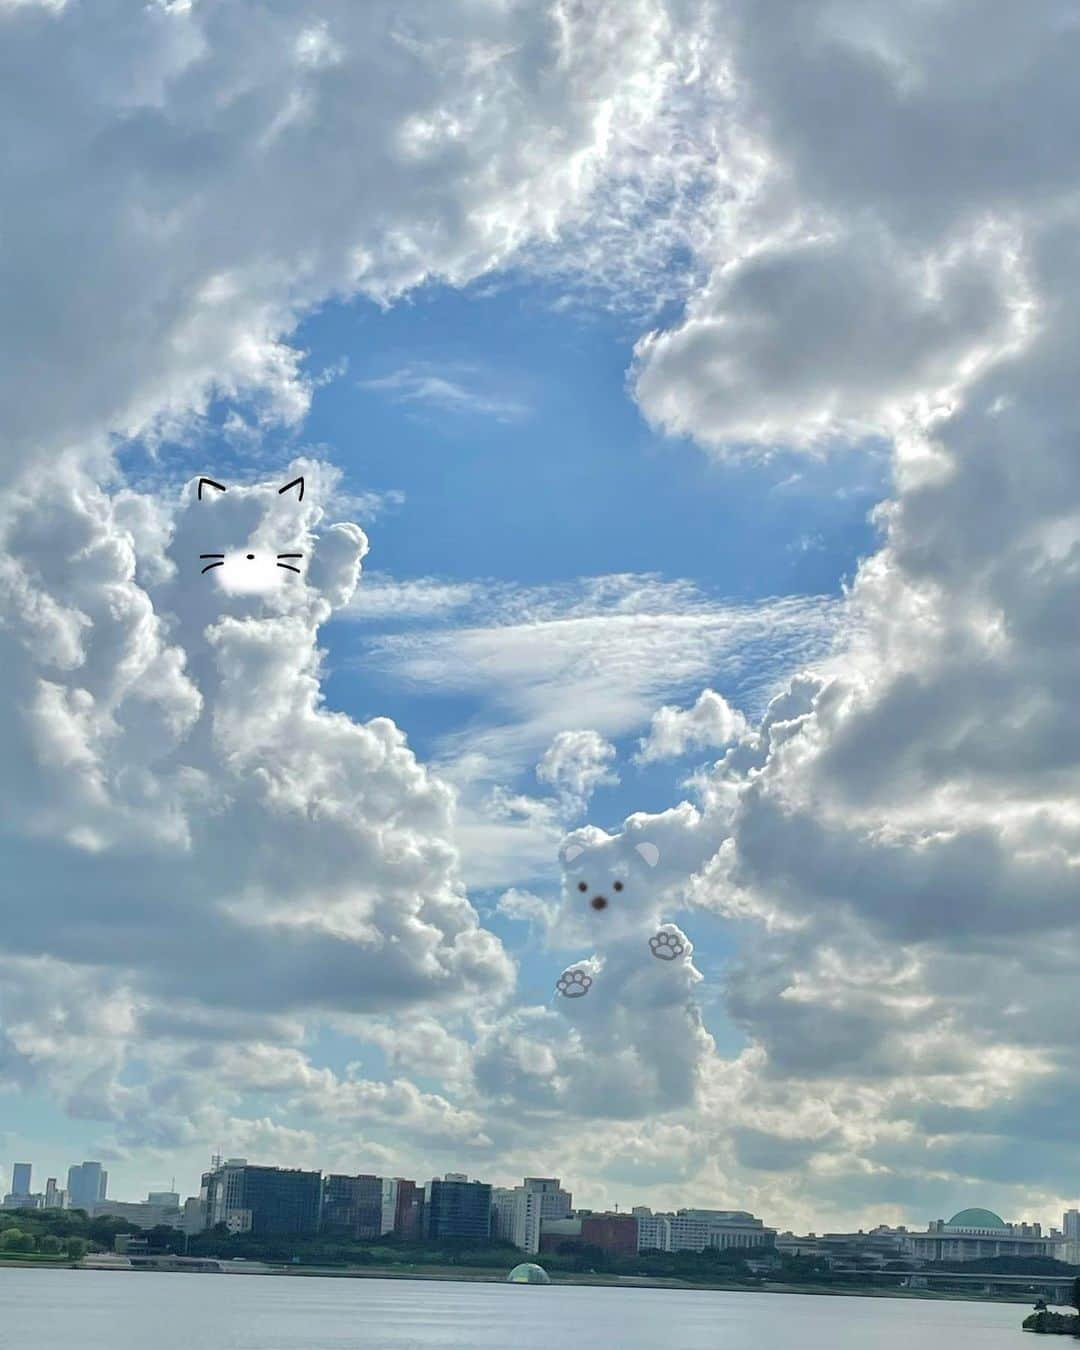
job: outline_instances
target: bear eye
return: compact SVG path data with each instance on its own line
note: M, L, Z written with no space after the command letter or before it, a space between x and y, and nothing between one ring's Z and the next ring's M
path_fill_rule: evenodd
M578 883L578 890L581 892L585 892L588 888L587 883L583 880Z
M614 890L620 893L623 889L623 883L617 879L614 883Z

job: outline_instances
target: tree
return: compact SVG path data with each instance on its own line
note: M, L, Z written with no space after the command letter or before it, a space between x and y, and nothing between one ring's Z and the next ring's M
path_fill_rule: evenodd
M61 1252L62 1246L60 1239L52 1234L46 1234L38 1239L38 1248L42 1253L55 1255Z
M17 1227L8 1227L0 1237L0 1245L4 1250L21 1252L34 1251L34 1240L32 1235L25 1233Z
M80 1260L85 1256L88 1249L88 1242L83 1238L75 1236L68 1238L66 1244L67 1255L73 1260Z

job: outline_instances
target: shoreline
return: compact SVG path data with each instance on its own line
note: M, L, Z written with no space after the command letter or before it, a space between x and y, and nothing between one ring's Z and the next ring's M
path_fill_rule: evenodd
M893 1288L855 1285L823 1285L767 1281L751 1284L736 1282L692 1282L672 1278L557 1272L549 1272L552 1285L618 1288L639 1288L782 1295L797 1294L825 1297L852 1297L988 1303L1030 1306L1033 1296L1028 1292L990 1297L970 1291ZM502 1268L470 1268L439 1266L342 1267L285 1265L257 1262L232 1263L222 1258L219 1270L187 1268L160 1269L155 1273L178 1274L213 1274L342 1279L385 1279L472 1283L505 1283L507 1271ZM50 1262L9 1258L0 1260L0 1271L7 1265L25 1269L53 1269L139 1273L154 1267L62 1261Z

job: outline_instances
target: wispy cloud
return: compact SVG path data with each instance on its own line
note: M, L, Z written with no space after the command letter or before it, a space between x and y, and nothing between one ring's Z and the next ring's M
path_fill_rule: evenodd
M561 732L585 727L614 738L645 726L660 703L710 682L722 685L728 697L749 712L758 711L788 672L822 658L831 649L840 604L828 596L786 597L739 605L706 595L690 582L624 573L542 588L479 587L462 624L374 637L364 660L409 683L418 691L468 693L482 698L489 710L479 725L446 736L441 753L452 760L465 753L511 774L529 764Z
M490 377L472 367L456 366L440 371L426 365L404 367L386 375L359 381L359 387L385 393L399 403L420 406L454 414L490 417L503 422L517 421L527 416L530 410L527 404L516 398L494 392L482 386L490 383Z

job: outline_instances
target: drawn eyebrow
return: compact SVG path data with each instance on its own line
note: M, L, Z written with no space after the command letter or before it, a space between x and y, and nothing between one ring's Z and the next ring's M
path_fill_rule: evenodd
M202 491L204 483L223 492L227 490L225 486L204 476L199 478L197 493L199 500L202 500Z

